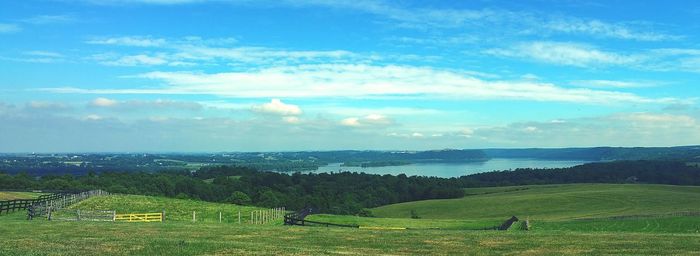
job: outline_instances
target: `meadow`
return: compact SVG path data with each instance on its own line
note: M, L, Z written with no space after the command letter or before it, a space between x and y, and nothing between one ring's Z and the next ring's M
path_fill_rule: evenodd
M409 218L413 210L420 218L439 219L458 219L481 220L504 219L511 216L516 216L520 218L528 218L533 221L550 221L637 215L661 215L688 212L700 212L700 187L694 186L652 185L627 184L569 184L565 185L552 185L482 188L474 188L466 189L467 196L456 199L428 200L402 203L382 206L370 210L376 217Z
M635 232L606 232L542 231L520 232L439 230L372 230L343 228L303 227L174 222L158 223L121 223L25 221L4 221L0 227L3 237L0 241L0 255L244 255L425 255L429 254L450 255L561 255L593 254L606 255L700 255L700 234L639 233Z
M120 212L149 212L165 209L168 216L163 223L82 222L69 221L24 220L25 215L18 213L0 216L0 255L241 255L269 255L273 254L302 255L511 255L700 255L700 216L675 216L679 213L690 213L700 205L700 190L695 187L648 185L613 185L580 184L576 185L530 186L466 189L467 196L459 199L418 201L384 206L370 210L378 217L366 217L320 214L308 216L309 220L356 225L360 228L282 226L281 221L265 225L239 224L234 221L218 222L218 211L237 211L248 212L262 208L205 202L195 200L129 195L121 195L90 198L72 206L65 211L114 209ZM516 229L507 231L477 230L499 224L512 215L529 216L533 227L529 232ZM202 212L203 221L191 222L192 210ZM407 216L412 209L418 214L418 219Z
M33 199L38 197L44 193L27 192L23 192L5 191L0 191L0 201L10 200L21 199Z

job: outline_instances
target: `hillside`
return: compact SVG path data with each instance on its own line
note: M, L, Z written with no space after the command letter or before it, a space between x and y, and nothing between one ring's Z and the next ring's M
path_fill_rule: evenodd
M33 199L38 197L44 193L26 192L20 192L4 191L0 191L0 201L8 200L23 199Z
M196 211L197 222L218 222L219 212L222 212L222 222L238 223L238 212L241 212L242 221L247 221L250 217L250 212L254 210L260 210L265 208L218 203L214 203L196 200L134 195L109 195L111 196L93 197L73 205L63 211L84 210L114 210L118 213L148 213L165 211L167 221L192 221L192 212Z
M466 197L455 199L429 200L401 203L383 206L372 209L372 213L378 217L409 218L412 210L421 218L446 219L464 219L477 220L504 219L512 215L529 218L535 220L568 220L582 218L595 218L630 215L654 215L693 211L700 211L700 187L660 185L581 184L573 185L552 185L465 189Z
M279 221L268 225L237 224L231 221L217 222L218 211L235 212L240 208L244 217L257 208L190 200L128 195L95 197L72 206L68 211L76 209L114 209L120 212L149 212L164 208L169 216L165 223L114 223L110 222L23 220L23 213L0 216L0 255L43 255L49 252L53 255L107 254L112 255L224 255L247 254L347 255L462 254L493 255L514 254L535 255L618 254L631 255L681 255L696 254L700 244L700 223L697 216L666 216L662 214L698 209L700 187L648 185L606 185L586 184L580 185L534 186L465 189L467 196L459 199L422 201L384 206L372 210L376 215L389 218L330 215L311 215L310 220L359 225L366 228L340 228L284 226ZM524 216L528 214L533 221L533 228L530 232L520 231L469 230L498 224L511 215ZM659 215L617 219L604 217L637 214ZM202 219L192 224L190 214L194 209ZM410 210L415 210L420 219L410 219ZM574 218L597 218L583 221ZM393 230L399 227L410 229Z
M226 255L465 255L593 255L685 255L696 254L700 244L700 234L663 234L622 232L610 233L566 232L538 232L459 231L449 230L373 230L338 228L240 225L226 224L176 222L164 223L121 223L22 221L3 222L0 216L0 233L4 234L0 242L0 255Z

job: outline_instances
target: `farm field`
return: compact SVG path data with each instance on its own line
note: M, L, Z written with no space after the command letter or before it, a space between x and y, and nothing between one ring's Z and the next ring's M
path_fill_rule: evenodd
M25 221L4 221L0 227L3 237L0 241L0 255L238 255L242 254L325 255L424 255L428 254L475 255L573 255L578 254L653 255L700 255L700 234L680 234L613 232L542 231L522 232L474 231L442 230L375 230L315 227L263 226L226 224L172 222L160 223L121 223Z
M465 230L480 230L500 225L506 218L502 220L487 221L481 220L475 221L471 220L449 219L422 219L400 218L384 218L364 217L341 215L318 214L311 215L306 218L308 220L348 225L357 225L363 228L397 228L420 229L442 229Z
M420 218L435 219L502 220L513 215L522 218L528 218L535 221L559 221L586 218L599 218L632 215L660 215L684 212L700 212L700 187L686 186L656 185L598 184L574 184L570 185L553 185L466 189L467 196L462 198L418 201L395 204L378 207L371 210L376 217L409 218L413 210Z
M33 199L38 197L44 193L26 192L20 192L4 191L0 191L0 201L10 200L21 199Z
M26 220L26 214L21 212L0 216L0 255L235 255L239 254L354 255L424 255L428 254L511 255L577 255L584 254L607 255L700 255L700 216L673 216L668 213L688 212L699 204L694 201L698 190L694 187L643 185L606 185L584 184L579 185L535 186L467 189L468 197L452 200L434 200L406 203L376 208L372 212L378 215L386 213L398 206L413 205L408 210L416 209L420 219L405 217L363 217L320 214L308 216L308 220L362 226L359 228L283 226L281 220L264 225L253 225L246 222L250 212L261 208L214 203L192 200L130 195L115 195L89 198L70 207L64 211L113 209L125 213L151 212L158 209L166 209L166 223L144 223ZM532 231L514 231L476 230L497 225L523 209L531 209ZM426 208L414 207L427 203L438 210L442 207L471 214L451 217L431 214ZM244 219L242 224L224 219L223 223L218 223L218 211L237 212L240 208ZM557 204L573 198L579 200L565 209ZM471 204L475 209L464 209L468 205L459 201L482 202L480 206ZM193 223L190 216L193 210L198 211L198 221ZM537 197L548 197L555 202L546 203ZM619 213L636 216L610 218ZM638 204L632 206L620 203L628 200ZM648 197L640 202L639 193ZM523 207L533 203L541 207ZM654 203L663 204L664 208L655 207ZM481 207L492 211L477 211ZM448 205L444 202L458 201Z

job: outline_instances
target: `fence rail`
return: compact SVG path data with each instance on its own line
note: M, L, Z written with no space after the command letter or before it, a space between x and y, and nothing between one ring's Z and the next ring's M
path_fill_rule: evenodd
M109 193L101 190L93 190L74 194L53 194L39 197L38 201L32 204L26 208L28 212L28 219L32 220L32 219L45 216L50 220L52 211L59 210L88 198L95 196L109 195Z
M0 201L0 215L4 213L7 214L11 212L14 212L18 210L24 210L32 204L36 202L38 200L36 199L17 199L13 200L5 201Z
M287 214L284 215L284 224L287 225L310 226L324 226L328 227L333 226L338 227L359 228L359 225L349 225L332 223L315 221L305 220L307 216L315 213L313 208L306 208L300 211Z
M116 212L112 210L77 210L73 211L64 210L56 212L52 212L51 220L72 221L114 221L115 216Z
M114 218L114 221L138 222L162 222L163 220L163 213L137 213L133 214L116 214Z

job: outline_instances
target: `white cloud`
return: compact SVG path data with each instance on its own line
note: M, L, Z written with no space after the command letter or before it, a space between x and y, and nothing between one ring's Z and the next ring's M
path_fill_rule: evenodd
M166 44L166 40L161 38L157 38L136 36L126 36L122 37L100 38L93 39L85 42L89 44L110 45L127 46L140 47L154 47L163 46Z
M286 116L291 116L298 115L302 114L302 110L296 105L288 104L284 103L279 99L272 99L271 102L260 105L256 105L252 106L251 110L259 113L279 115Z
M592 46L583 44L555 42L532 42L528 43L522 43L507 49L491 49L484 51L487 54L504 57L511 57L527 59L533 59L538 61L556 64L583 67L597 67L603 65L625 65L638 64L644 60L645 56L626 55L600 50Z
M68 104L57 102L37 101L31 101L26 104L28 108L32 109L36 109L57 110L63 110L71 108L67 105Z
M92 121L96 121L101 120L104 118L100 116L95 114L91 114L86 116L85 115L84 120Z
M102 107L109 107L116 106L118 103L118 101L106 98L100 97L95 99L90 103L91 106Z
M76 21L75 17L71 15L38 15L25 19L23 19L22 22L28 23L36 25L54 24L61 23L71 23Z
M62 58L63 56L62 54L54 52L46 51L28 51L23 53L26 55L43 57L56 58Z
M132 55L128 56L124 56L114 60L104 61L100 63L107 65L120 66L141 66L162 65L167 63L167 61L161 57L157 57L145 55Z
M12 33L21 31L21 27L15 24L1 23L0 24L0 34L5 33Z
M96 107L117 109L120 110L136 110L141 111L159 109L167 109L190 110L196 111L202 109L202 105L196 102L177 101L160 99L150 100L133 100L121 101L100 97L90 102L88 106Z
M162 65L179 66L208 65L213 64L234 66L242 64L275 65L297 63L311 63L315 62L324 63L330 61L338 61L347 62L353 60L359 60L359 56L351 52L341 50L315 51L274 49L263 47L217 47L221 45L231 44L237 41L231 38L223 38L203 39L196 37L187 37L183 39L158 39L147 37L120 37L116 38L106 38L87 41L87 43L96 44L128 46L157 48L158 52L147 51L139 54L126 55L113 52L95 54L87 59L95 60L104 65L131 66L148 65Z
M656 82L644 81L627 81L605 80L577 80L575 81L571 81L570 84L581 87L602 88L632 88L647 87L651 87L656 86L663 83Z
M349 117L341 120L340 124L344 126L355 127L375 127L388 126L394 124L394 121L390 118L386 116L378 114L370 114L363 117Z
M499 99L597 104L650 103L676 103L688 100L669 98L646 98L631 93L599 90L584 88L566 88L548 83L533 81L517 81L483 80L464 74L424 67L398 66L391 65L385 66L338 64L321 64L317 65L286 66L239 72L216 73L212 74L172 72L154 72L142 74L139 78L162 82L166 87L153 89L95 89L65 88L45 88L39 90L57 93L130 94L201 94L225 97L254 98L314 98L335 97L358 98L375 97L390 98L419 96L425 98L464 99Z
M586 34L594 36L603 37L644 41L657 41L676 40L682 37L653 32L643 32L635 31L626 25L618 24L612 24L597 20L586 20L571 18L567 19L563 19L553 20L545 24L545 27L551 30L556 31L574 34Z
M692 144L700 140L700 123L697 118L684 114L676 114L645 112L637 113L620 113L603 116L552 121L546 122L527 122L513 123L506 126L483 127L474 130L472 135L468 137L480 144L488 144L496 146L539 147L604 146L672 146Z
M295 116L285 116L284 118L283 116L283 121L287 123L293 124L297 124L301 122L300 118L299 118Z

